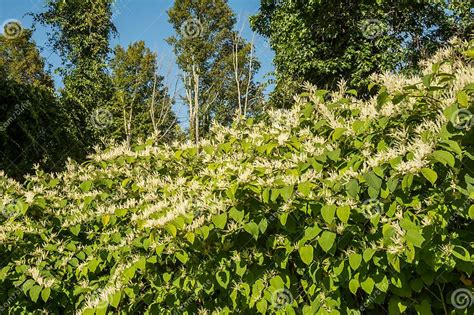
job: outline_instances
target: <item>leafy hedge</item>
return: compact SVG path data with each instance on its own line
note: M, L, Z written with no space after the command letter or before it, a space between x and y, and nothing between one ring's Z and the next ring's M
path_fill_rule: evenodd
M474 165L472 116L463 115L473 110L474 74L472 66L454 49L446 49L439 52L432 63L427 63L424 78L409 78L387 75L377 76L379 94L368 101L360 101L341 82L340 91L330 92L308 87L307 92L296 99L294 109L269 111L262 119L241 121L231 128L215 126L213 136L196 146L190 143L168 146L140 145L130 151L120 147L96 154L84 166L69 162L67 172L51 175L39 171L23 185L5 177L0 177L1 201L4 205L0 228L0 302L0 311L7 313L38 313L43 309L56 313L229 314L279 313L284 314L304 314L417 313L421 314L466 313L473 311L452 297L455 292L471 290L473 269Z

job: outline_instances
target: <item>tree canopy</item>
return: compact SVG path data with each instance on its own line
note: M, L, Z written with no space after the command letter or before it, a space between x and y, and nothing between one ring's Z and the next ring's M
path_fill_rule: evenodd
M472 29L471 1L414 1L370 0L344 1L320 0L261 0L260 12L251 18L253 29L268 38L275 55L274 63L276 68L277 86L275 95L288 99L303 81L308 81L322 88L334 89L341 79L347 80L349 85L365 94L370 75L377 72L392 71L408 73L415 73L419 71L419 60L428 57L441 46L445 45L452 36L466 38Z

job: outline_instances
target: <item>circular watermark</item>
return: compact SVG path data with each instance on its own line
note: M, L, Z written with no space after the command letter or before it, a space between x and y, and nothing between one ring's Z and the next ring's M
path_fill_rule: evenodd
M108 127L112 124L113 120L113 116L111 112L108 110L104 108L98 108L94 110L90 116L90 122L93 127L97 129L104 129Z
M366 19L360 22L360 28L364 37L368 39L374 39L382 35L386 30L387 29L385 23L377 19Z
M17 200L13 199L15 200L10 200L8 203L0 205L0 215L4 217L5 219L9 219L10 218L20 211L17 201Z
M279 289L273 292L271 300L272 304L272 306L276 309L282 309L286 307L286 305L292 304L293 302L293 296L289 290L285 288L281 289Z
M188 39L194 39L200 36L203 30L203 26L199 19L194 18L190 18L183 23L180 28L182 36Z
M469 307L474 304L474 295L469 289L463 288L459 288L461 289L456 289L451 295L451 302L453 306L457 309L465 309Z
M13 39L17 38L22 35L23 30L23 26L22 28L21 22L15 19L10 19L3 22L2 27L2 33L5 38L9 39Z
M377 199L373 198L372 199L368 199L363 201L362 206L364 216L369 219L378 214L383 214L383 206L381 202Z
M456 111L455 111L451 117L450 121L456 129L467 129L474 125L474 119L473 115L469 110L465 109L460 109Z

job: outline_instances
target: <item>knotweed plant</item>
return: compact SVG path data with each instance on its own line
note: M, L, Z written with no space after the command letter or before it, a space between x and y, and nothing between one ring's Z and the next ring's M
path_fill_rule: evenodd
M4 311L11 314L48 312L58 314L150 313L156 314L358 314L365 312L436 314L472 311L456 308L450 301L450 294L458 288L471 288L473 268L474 162L472 121L459 127L456 115L462 110L473 113L474 73L472 65L462 52L467 44L456 41L424 64L425 68L422 78L383 74L373 77L376 95L368 100L361 100L341 82L339 91L329 92L309 85L290 110L270 110L262 118L237 121L232 127L214 126L212 136L196 145L190 142L163 146L147 142L130 149L118 146L96 154L83 166L69 161L67 172L48 174L38 170L23 185L0 174L0 301L10 301Z

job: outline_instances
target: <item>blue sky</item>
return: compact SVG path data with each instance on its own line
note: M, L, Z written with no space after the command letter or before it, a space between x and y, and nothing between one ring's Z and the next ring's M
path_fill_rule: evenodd
M165 76L165 84L173 89L178 78L178 70L175 64L172 49L164 40L173 34L173 28L168 24L167 10L172 6L173 0L116 0L113 19L119 34L112 42L112 47L118 44L125 46L135 41L144 40L148 47L157 52L161 67L160 73ZM44 0L0 0L0 24L9 19L15 19L20 21L24 27L32 27L32 18L25 15L30 12L41 12ZM253 34L249 26L248 17L258 12L260 0L228 0L238 19L236 28L242 31L243 36L250 41ZM255 79L261 82L266 81L273 70L272 60L273 54L265 39L257 35L255 39L256 55L263 66ZM33 37L36 43L42 50L42 54L52 66L51 71L61 64L58 57L47 45L46 29L39 27ZM182 123L186 124L186 109L183 104L177 103L175 110ZM56 75L55 79L57 86L61 86L60 80Z

